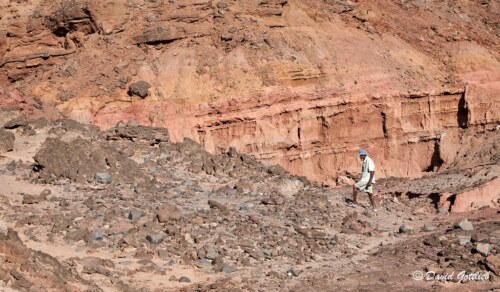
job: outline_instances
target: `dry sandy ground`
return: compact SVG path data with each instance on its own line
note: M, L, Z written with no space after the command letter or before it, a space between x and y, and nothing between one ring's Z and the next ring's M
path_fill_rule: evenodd
M100 184L90 180L83 183L73 183L61 177L51 184L42 183L32 171L33 158L47 136L59 137L68 142L78 136L89 137L88 132L76 130L57 126L34 127L35 134L17 129L15 151L5 153L0 159L1 209L2 224L18 232L20 239L0 240L0 250L2 262L2 285L24 291L30 286L40 289L83 289L111 291L164 291L217 289L320 291L327 290L395 290L416 291L428 289L483 290L498 287L499 210L487 207L467 213L441 214L437 212L433 200L424 196L409 198L403 195L395 198L379 196L378 212L369 210L366 196L361 196L361 206L349 207L345 201L350 189L330 189L307 183L286 174L261 173L255 168L245 168L247 181L223 171L212 174L195 170L198 155L207 155L217 164L221 156L213 156L188 143L149 146L127 141L106 142L126 152L139 163L139 172L155 177L157 186L143 185L142 191L126 184ZM491 276L488 281L459 283L451 281L415 281L410 276L417 270L445 273L467 271ZM27 254L34 261L30 264L7 253L13 246L27 253L27 248L53 256L68 274L56 278L44 277L36 265L51 267L55 264L41 255ZM166 204L176 205L168 214L171 221L158 222L159 209ZM465 232L452 226L466 217L472 222L474 230ZM489 243L490 248L488 258L475 251L481 240ZM457 244L461 236L472 236L472 241L463 246ZM145 238L159 234L163 242L153 244ZM131 210L141 211L139 218L129 219ZM180 210L181 218L174 221L176 210ZM164 153L171 157L164 161L159 158ZM180 282L181 277L188 277L190 282ZM45 197L39 195L48 190L50 194ZM16 168L12 170L12 161L16 161ZM402 225L410 230L400 231ZM37 199L29 201L30 194ZM21 277L12 270L20 271Z

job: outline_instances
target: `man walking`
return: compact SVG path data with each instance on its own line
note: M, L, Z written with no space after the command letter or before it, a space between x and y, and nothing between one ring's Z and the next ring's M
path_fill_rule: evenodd
M357 205L357 196L358 190L363 192L368 193L369 199L371 203L373 210L376 211L376 207L374 197L373 189L373 185L375 182L375 175L374 177L375 170L375 166L373 161L368 155L367 150L359 150L358 154L362 162L361 174L361 178L353 187L353 203Z

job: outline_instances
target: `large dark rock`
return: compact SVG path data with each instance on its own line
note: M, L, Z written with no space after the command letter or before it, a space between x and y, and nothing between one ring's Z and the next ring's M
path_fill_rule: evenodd
M3 127L6 129L13 129L21 127L24 127L28 125L28 121L26 119L22 118L16 118L12 120L11 120L5 124L4 125Z
M139 82L132 83L129 87L129 92L128 90L129 95L134 95L144 98L148 96L148 91L151 86L150 84L144 81L137 81Z

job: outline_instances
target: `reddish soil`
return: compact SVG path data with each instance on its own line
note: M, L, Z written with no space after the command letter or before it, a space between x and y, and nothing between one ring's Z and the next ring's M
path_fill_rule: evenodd
M500 288L500 212L500 5L499 1L289 0L212 1L208 0L54 0L0 0L0 291L202 291L211 289L220 291L427 290L484 290ZM361 148L367 149L376 164L378 211L371 211L365 195L355 208L348 204L352 185L359 176L360 163L355 153ZM411 278L415 270L436 277L421 281Z

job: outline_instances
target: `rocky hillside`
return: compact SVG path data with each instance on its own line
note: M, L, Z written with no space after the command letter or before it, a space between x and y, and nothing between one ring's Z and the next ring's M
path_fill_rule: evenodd
M486 290L498 286L500 277L500 244L498 198L475 200L475 207L467 213L455 213L460 197L439 199L433 192L472 188L496 178L493 169L453 172L411 182L380 179L377 189L378 211L370 210L366 196L361 196L359 206L349 206L350 188L326 188L286 172L281 166L264 164L232 148L222 154L210 154L193 140L172 143L166 129L121 124L102 133L97 127L64 119L51 122L43 119L32 122L15 119L5 123L0 134L10 139L0 140L0 146L9 149L0 156L0 291L233 291L237 289L252 291L285 291L388 289L414 291L426 289ZM444 276L456 271L455 277L444 281L419 281L410 277L417 270ZM459 271L465 271L468 279L458 278Z
M499 124L500 77L499 48L499 3L495 1L327 1L311 0L205 1L201 0L153 1L137 0L93 1L62 0L47 2L34 0L17 1L1 0L0 5L0 56L0 108L20 110L27 117L70 118L107 129L121 121L168 128L174 142L187 137L199 142L212 153L221 153L232 147L261 161L281 164L290 172L333 185L349 180L358 169L354 153L360 147L367 148L378 163L380 176L418 177L447 167L457 155L461 145L479 135L489 135Z

